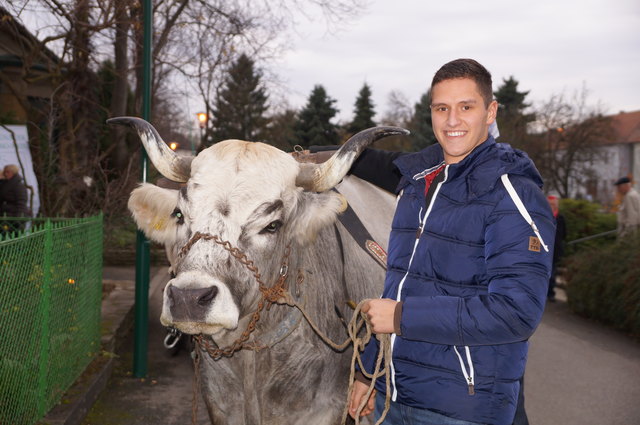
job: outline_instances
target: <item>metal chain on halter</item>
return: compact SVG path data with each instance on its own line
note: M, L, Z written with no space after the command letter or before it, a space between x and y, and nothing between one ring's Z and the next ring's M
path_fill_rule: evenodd
M199 385L198 377L200 360L198 348L207 352L212 359L217 360L223 357L231 357L233 353L242 349L250 349L256 351L262 348L254 345L245 344L260 318L260 312L265 308L265 303L272 304L285 304L299 309L316 334L328 345L338 351L343 351L353 342L353 350L351 362L347 403L343 412L342 424L346 424L355 376L355 368L356 362L364 376L372 380L366 393L357 409L355 421L356 425L360 423L360 414L374 390L377 379L384 376L386 383L386 395L384 411L375 425L382 423L390 407L390 373L391 347L389 334L375 334L380 346L374 370L372 374L367 373L362 362L360 353L369 342L373 333L371 325L361 311L363 306L369 300L363 300L357 305L347 328L348 337L342 344L337 344L321 331L303 307L292 297L285 284L288 273L288 262L290 254L290 244L286 247L281 266L278 281L271 287L267 287L262 280L258 269L253 262L240 250L232 246L230 242L222 240L218 236L196 232L187 244L180 251L179 258L184 256L199 239L211 240L220 245L249 270L253 273L254 277L258 283L262 296L254 313L251 320L242 334L235 342L225 349L211 347L210 342L201 335L196 335L192 337L196 344L193 356L195 373L194 384L194 394L192 402L192 424L196 424L197 414L197 397L196 390ZM363 337L358 336L364 325L366 331Z
M194 375L192 405L192 425L196 425L197 419L199 378L200 356L199 349L207 352L212 359L216 360L224 356L229 358L234 352L244 349L250 349L257 350L261 348L254 345L245 344L260 318L260 314L265 306L265 302L272 304L281 300L287 292L284 285L288 274L288 261L290 254L290 244L286 247L281 266L279 280L271 287L267 287L262 280L258 269L254 264L242 251L232 246L230 242L222 240L218 236L196 232L186 245L179 251L178 259L183 257L199 239L211 240L220 245L249 270L257 281L262 295L246 329L236 341L228 347L223 349L212 347L209 341L200 334L192 337L195 344L194 350L192 354L194 366Z
M267 287L263 281L257 267L254 264L241 250L232 246L230 242L221 239L215 235L207 234L196 232L190 240L181 250L179 254L179 258L184 256L199 239L211 240L220 245L249 270L253 275L259 285L259 289L262 295L247 327L240 337L229 346L225 348L216 348L211 346L211 342L200 334L192 337L200 347L204 350L215 360L224 357L229 357L235 352L242 349L251 349L256 350L260 348L253 345L245 344L251 334L255 329L256 324L260 319L260 315L266 304L272 304L281 302L288 293L285 287L285 282L288 275L288 262L291 250L289 245L287 245L282 261L278 281L271 287Z

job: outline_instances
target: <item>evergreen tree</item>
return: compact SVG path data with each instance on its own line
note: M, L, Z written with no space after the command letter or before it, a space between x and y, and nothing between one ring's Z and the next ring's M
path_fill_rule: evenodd
M431 97L430 90L422 95L418 103L415 104L413 115L408 123L408 128L411 132L412 147L414 151L419 151L437 142L437 140L433 132L431 121Z
M317 84L313 89L309 97L306 105L300 112L298 118L294 127L296 140L297 144L307 147L313 145L335 145L339 144L339 139L337 130L337 126L331 123L331 119L337 114L338 110L333 106L336 101L328 96L323 86Z
M289 109L274 114L269 117L269 124L266 129L265 134L265 141L270 144L284 151L292 151L297 143L295 136L294 126L297 121L296 111Z
M500 140L524 149L527 139L527 124L535 119L535 114L527 114L524 112L531 104L525 103L525 99L529 92L518 92L518 81L511 76L507 79L503 79L503 83L494 94L499 106L497 120L500 133Z
M348 125L347 129L352 135L362 130L372 127L376 125L373 119L375 113L374 106L371 99L371 91L369 86L365 83L360 91L355 103L354 118L352 122Z
M240 139L250 141L256 141L262 139L268 121L264 114L268 108L267 103L268 96L264 87L261 82L261 73L255 69L254 61L243 53L231 66L227 77L216 99L212 118L213 138L214 142L229 139Z

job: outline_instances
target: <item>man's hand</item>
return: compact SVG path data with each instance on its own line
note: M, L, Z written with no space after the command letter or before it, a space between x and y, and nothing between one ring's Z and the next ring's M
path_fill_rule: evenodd
M395 331L394 326L394 317L397 301L390 299L373 299L363 305L361 311L366 314L371 325L374 333L392 333Z
M349 405L349 413L352 418L356 419L356 412L358 407L361 402L362 398L365 396L369 386L366 384L357 380L354 381L354 385ZM369 399L364 407L360 413L360 416L365 416L370 414L374 411L375 405L375 400L376 390L374 389Z

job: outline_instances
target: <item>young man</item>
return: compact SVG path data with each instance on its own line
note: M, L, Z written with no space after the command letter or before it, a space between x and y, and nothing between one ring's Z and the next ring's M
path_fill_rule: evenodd
M492 98L491 75L482 65L471 59L460 59L445 64L434 76L431 87L432 127L439 143L414 154L387 153L368 149L355 164L352 173L399 194L389 245L388 269L382 299L372 300L363 308L376 333L391 333L392 355L391 407L384 424L479 424L510 425L514 418L520 380L524 374L529 338L541 320L547 292L555 230L553 217L541 187L543 181L527 155L497 142L487 132L495 119L498 105ZM379 380L376 385L378 392L368 400L363 415L375 410L376 420L384 409L385 383ZM368 388L361 376L355 384L350 406L352 417ZM377 340L373 339L363 353L365 369L371 374L378 349Z

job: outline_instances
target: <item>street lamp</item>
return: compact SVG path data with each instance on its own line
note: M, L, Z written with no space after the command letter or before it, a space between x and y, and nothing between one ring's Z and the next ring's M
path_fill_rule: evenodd
M207 124L208 118L208 114L204 112L201 112L196 114L199 122L200 134L201 137L200 140L202 146L204 143L204 132Z

